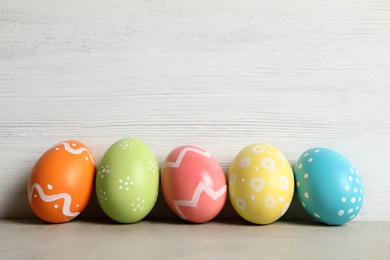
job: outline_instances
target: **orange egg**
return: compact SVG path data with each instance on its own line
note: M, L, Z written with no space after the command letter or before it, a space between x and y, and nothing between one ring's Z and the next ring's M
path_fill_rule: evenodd
M91 152L87 146L80 142L72 140L69 140L55 145L43 154L36 163L30 175L27 190L29 203L34 213L43 220L52 223L61 223L69 221L78 215L87 205L91 196L94 187L95 169L94 159Z

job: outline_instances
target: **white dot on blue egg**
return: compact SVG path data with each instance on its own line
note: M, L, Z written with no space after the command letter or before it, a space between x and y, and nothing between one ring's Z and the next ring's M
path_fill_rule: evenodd
M355 186L354 191L356 194L358 191L358 190Z
M339 210L338 213L339 216L343 216L344 215L344 211L343 210Z
M350 189L349 185L345 185L345 190L349 191Z
M353 179L352 176L350 176L348 177L349 181L351 181L352 183Z
M356 215L352 215L348 218L350 219L353 219Z
M353 212L353 208L351 208L348 210L348 214L351 214Z
M341 200L342 202L346 202L346 198L344 197L342 197Z
M357 177L355 181L357 182L355 183L358 183L359 185L360 181Z
M350 167L350 171L353 175L354 171L352 168L351 169Z
M351 203L355 203L356 202L356 198L354 196L351 200Z
M318 218L320 218L320 215L316 213L313 214L313 215Z

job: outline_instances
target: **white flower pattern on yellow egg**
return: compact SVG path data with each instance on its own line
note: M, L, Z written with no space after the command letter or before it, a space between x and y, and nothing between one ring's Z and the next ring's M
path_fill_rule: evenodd
M276 205L276 201L274 196L272 195L267 195L265 198L264 203L267 208L274 208Z
M288 190L289 186L289 181L287 177L285 176L281 176L278 183L278 187L282 190L284 191Z
M255 177L250 180L250 184L252 188L254 191L259 192L264 188L265 182L263 178L259 177Z
M263 158L262 158L260 162L260 165L267 170L271 171L274 170L275 166L276 166L276 162L271 158L267 157Z

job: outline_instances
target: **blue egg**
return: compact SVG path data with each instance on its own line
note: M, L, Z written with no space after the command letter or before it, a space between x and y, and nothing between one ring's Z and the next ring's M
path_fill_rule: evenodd
M324 148L314 148L308 150L302 154L295 165L294 174L298 198L305 210L314 218L321 222L331 225L341 225L350 221L357 216L361 209L363 202L364 193L360 176L358 172L352 164L344 157L340 154L332 150Z

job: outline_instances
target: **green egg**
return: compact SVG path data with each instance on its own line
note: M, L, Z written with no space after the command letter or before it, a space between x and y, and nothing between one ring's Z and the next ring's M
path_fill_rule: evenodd
M118 222L125 223L134 223L144 218L153 208L157 199L159 184L159 173L157 160L148 146L139 140L132 138L124 138L111 145L102 158L97 168L96 181L96 195L101 208L110 218Z

